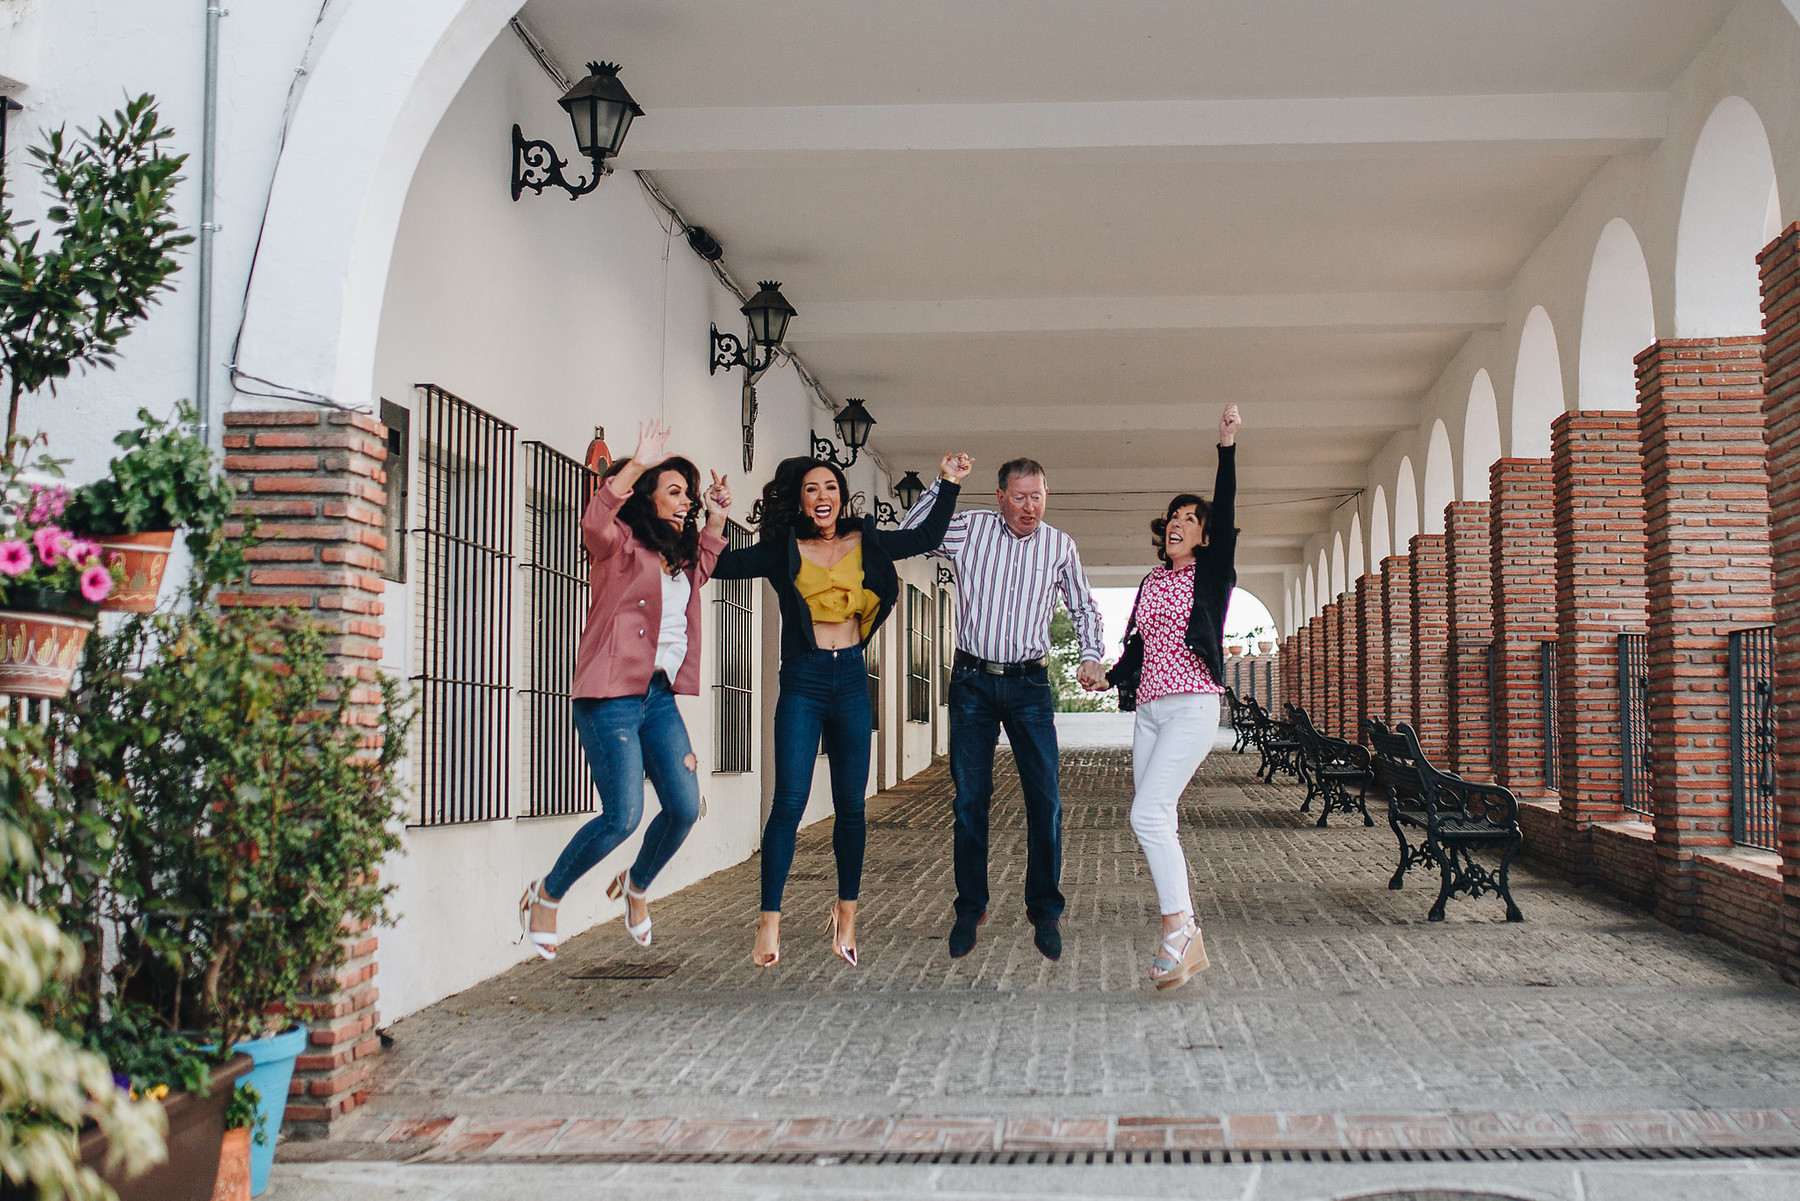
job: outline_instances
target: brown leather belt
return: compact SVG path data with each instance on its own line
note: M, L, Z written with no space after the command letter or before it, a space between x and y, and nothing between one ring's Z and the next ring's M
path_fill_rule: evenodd
M967 666L991 675L1006 677L1017 677L1029 675L1047 668L1048 658L1019 662L1001 662L986 660L958 649L954 656L954 664L961 666Z

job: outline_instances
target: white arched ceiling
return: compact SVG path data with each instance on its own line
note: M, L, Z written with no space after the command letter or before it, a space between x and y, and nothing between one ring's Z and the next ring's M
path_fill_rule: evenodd
M1315 582L1315 572L1313 567L1309 565L1305 573L1303 593L1303 613L1306 620L1310 620L1317 612L1317 594Z
M1331 586L1330 599L1335 600L1340 598L1346 590L1345 559L1345 548L1342 533L1338 532L1333 534L1333 542L1331 556Z
M1374 491L1371 507L1371 521L1369 527L1370 571L1379 570L1384 560L1392 553L1390 539L1390 520L1385 489L1378 484Z
M1331 590L1331 569L1326 549L1321 547L1318 560L1319 588L1317 599L1318 612L1322 613L1323 609L1335 597Z
M1421 532L1419 516L1419 496L1415 471L1410 457L1402 457L1397 474L1394 503L1394 542L1397 553L1410 553L1410 540Z
M1295 628L1294 616L1296 609L1294 597L1294 588L1284 585L1282 591L1283 601L1282 630L1283 634L1290 634Z
M1551 423L1565 408L1560 356L1554 328L1547 311L1540 305L1528 312L1522 333L1514 379L1511 452L1513 457L1546 457L1550 451Z
M1462 498L1469 500L1486 500L1488 495L1489 466L1502 455L1497 400L1490 377L1485 369L1477 371L1471 384L1464 425Z
M1684 338L1747 335L1762 331L1757 255L1768 240L1764 235L1774 168L1764 125L1749 101L1733 95L1719 102L1703 128L1691 158L1678 226L1675 271L1675 336Z
M1778 179L1771 179L1768 201L1764 223L1764 246L1774 240L1782 232Z
M1358 580L1365 574L1367 569L1364 559L1364 543L1359 513L1353 512L1347 548L1346 590L1353 590Z
M1578 363L1578 407L1584 410L1632 411L1637 407L1635 356L1655 342L1655 319L1650 277L1640 243L1631 225L1622 218L1614 218L1603 228L1592 257L1583 308Z
M1440 418L1434 422L1428 447L1425 472L1423 500L1423 531L1427 534L1442 534L1445 530L1444 509L1456 499L1454 461L1446 426Z

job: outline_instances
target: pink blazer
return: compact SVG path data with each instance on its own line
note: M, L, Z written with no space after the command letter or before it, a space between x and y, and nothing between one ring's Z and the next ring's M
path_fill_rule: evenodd
M578 647L571 696L583 698L605 698L640 695L647 691L653 671L661 614L661 557L638 542L618 515L624 501L607 482L597 485L582 520L583 540L590 557L590 602ZM687 606L688 651L673 685L675 693L698 695L701 651L701 592L726 544L723 538L701 528L698 565L688 571L690 594Z

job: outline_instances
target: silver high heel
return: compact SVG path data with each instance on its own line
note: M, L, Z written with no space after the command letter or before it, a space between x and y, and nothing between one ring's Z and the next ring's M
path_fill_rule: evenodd
M541 906L554 911L559 907L559 902L547 900L541 893L542 879L529 884L520 902L520 919L523 937L541 958L547 961L556 959L559 936L555 931L539 931L531 929L531 914L534 906Z
M620 872L607 886L607 896L611 899L626 899L624 922L627 933L639 947L649 947L652 941L651 922L647 905L647 892L639 891L632 887L628 869ZM639 924L633 925L630 919L630 903L632 899L646 900L645 919Z

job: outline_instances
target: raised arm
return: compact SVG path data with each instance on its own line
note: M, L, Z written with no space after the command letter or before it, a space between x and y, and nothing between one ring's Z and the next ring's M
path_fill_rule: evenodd
M919 523L892 531L877 531L876 537L891 558L897 560L931 552L943 542L952 518L960 491L961 480L968 474L973 462L967 454L953 453L945 456L940 465L939 478L932 489L932 504ZM924 506L915 506L915 512Z
M1238 407L1234 404L1226 406L1219 423L1218 464L1208 523L1207 545L1202 552L1217 563L1227 566L1233 563L1236 538L1235 507L1235 435L1241 423Z
M972 459L966 454L954 453L946 456L940 466L939 476L908 512L900 524L899 532L917 530L937 517L938 498L942 484L959 484L972 467ZM943 531L931 545L908 553L913 556L924 552L954 561L967 538L968 513L946 514L946 524ZM893 558L907 557L893 552L891 543L884 542Z

